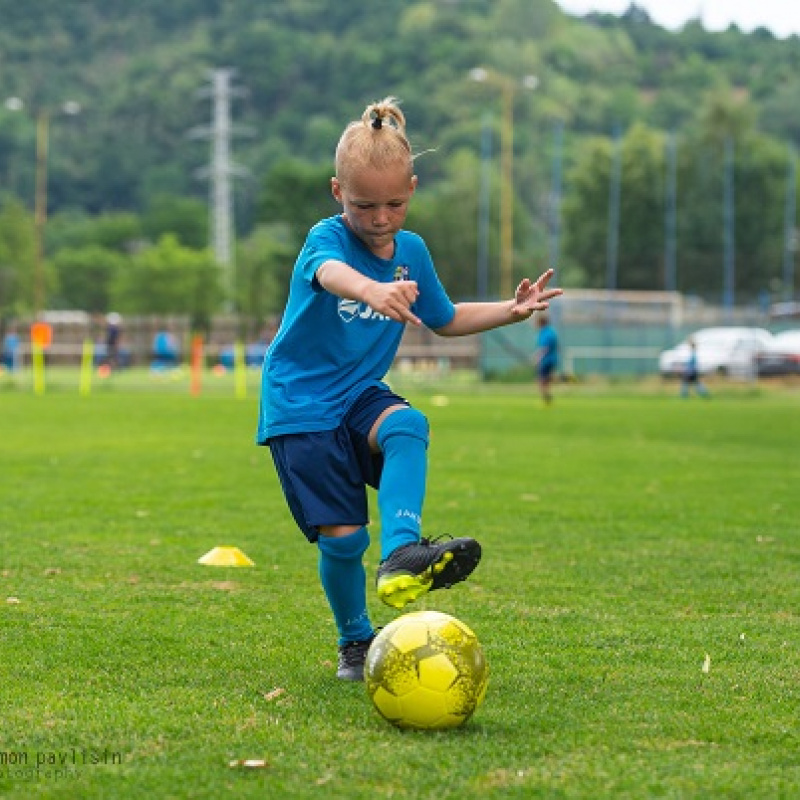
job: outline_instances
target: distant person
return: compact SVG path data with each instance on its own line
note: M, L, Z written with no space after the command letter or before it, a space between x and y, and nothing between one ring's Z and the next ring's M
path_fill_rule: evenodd
M120 347L122 332L122 319L121 315L115 312L110 312L106 318L106 336L105 340L106 348L106 362L111 369L117 369L120 365Z
M536 366L538 383L542 399L546 405L550 405L552 401L551 385L558 366L558 337L555 330L551 324L548 315L544 313L537 317L538 332L537 339L537 348L534 355L534 359Z
M397 353L406 325L425 325L440 336L463 336L523 321L543 310L562 290L546 288L553 273L550 269L535 280L523 279L512 296L497 302L452 303L440 281L424 240L402 227L417 184L412 149L406 135L405 117L393 97L370 105L344 131L337 145L331 191L343 212L318 222L311 230L293 268L285 314L264 361L257 443L269 446L289 509L303 534L318 552L319 576L338 630L339 661L337 675L341 680L363 680L366 655L375 634L368 610L363 557L370 544L367 486L376 488L381 524L381 559L376 578L377 596L398 611L427 593L467 579L481 558L481 545L470 536L438 540L422 537L422 510L425 496L429 431L427 418L382 382Z
M173 334L169 329L165 327L158 331L155 335L153 340L152 357L151 367L155 370L160 371L172 369L178 366L179 352L177 342Z
M7 331L3 339L2 354L2 366L9 371L14 371L18 365L20 341L16 328L12 326Z
M267 324L262 329L259 335L258 341L248 346L246 353L246 362L247 366L261 368L267 352L276 334L277 328L274 324Z
M689 355L682 374L681 385L681 396L685 398L689 396L690 390L693 386L699 396L708 397L709 393L706 387L700 377L697 354L697 346L695 340L690 338L688 342L689 348Z

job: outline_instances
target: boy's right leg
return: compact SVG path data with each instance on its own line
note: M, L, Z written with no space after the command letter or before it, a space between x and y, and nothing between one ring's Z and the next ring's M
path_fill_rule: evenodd
M339 632L339 660L337 676L345 680L363 680L363 669L367 651L374 634L366 605L366 576L362 560L370 541L367 529L362 527L349 535L336 537L320 535L317 542L319 551L319 576Z
M320 580L338 629L339 659L338 677L347 680L362 680L366 650L374 634L366 607L366 576L362 561L363 555L369 545L369 535L364 524L368 518L366 492L343 466L350 458L347 439L338 435L335 430L315 433L275 437L268 442L282 487L293 517L309 542L317 544ZM326 520L341 520L341 525L326 524Z

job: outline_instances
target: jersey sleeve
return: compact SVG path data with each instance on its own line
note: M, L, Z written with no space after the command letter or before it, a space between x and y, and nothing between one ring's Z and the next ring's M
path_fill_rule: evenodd
M417 277L419 296L417 300L412 306L412 310L428 328L435 330L444 326L451 322L455 314L455 307L450 299L439 278L428 250L423 241L417 237L415 244L415 260L418 260L419 271Z
M327 219L315 225L309 233L303 248L298 258L297 267L301 277L315 288L320 288L315 277L317 271L322 264L330 260L347 261L344 244L341 238Z

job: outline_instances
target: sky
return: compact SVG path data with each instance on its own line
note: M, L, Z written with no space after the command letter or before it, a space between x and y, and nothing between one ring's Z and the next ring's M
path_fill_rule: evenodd
M744 32L750 32L758 27L768 28L775 36L782 38L795 34L800 35L800 2L796 0L634 0L637 6L645 8L653 21L668 29L680 29L687 20L700 18L706 30L725 30L733 22ZM631 0L555 0L566 13L582 15L594 11L622 14L631 5Z

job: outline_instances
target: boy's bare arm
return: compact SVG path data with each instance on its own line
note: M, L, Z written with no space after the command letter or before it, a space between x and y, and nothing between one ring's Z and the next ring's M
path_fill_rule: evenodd
M490 302L460 303L456 305L456 314L449 324L435 330L441 336L459 336L477 333L528 319L536 311L543 311L549 307L549 301L563 293L561 289L547 289L547 284L554 273L552 269L542 274L535 282L527 278L522 281L517 288L514 299L506 301Z
M330 260L323 263L318 269L316 274L318 282L329 292L340 297L367 303L373 309L396 321L420 325L421 321L411 312L410 307L415 301L418 295L418 289L415 281L396 281L389 283L374 281L341 261Z

